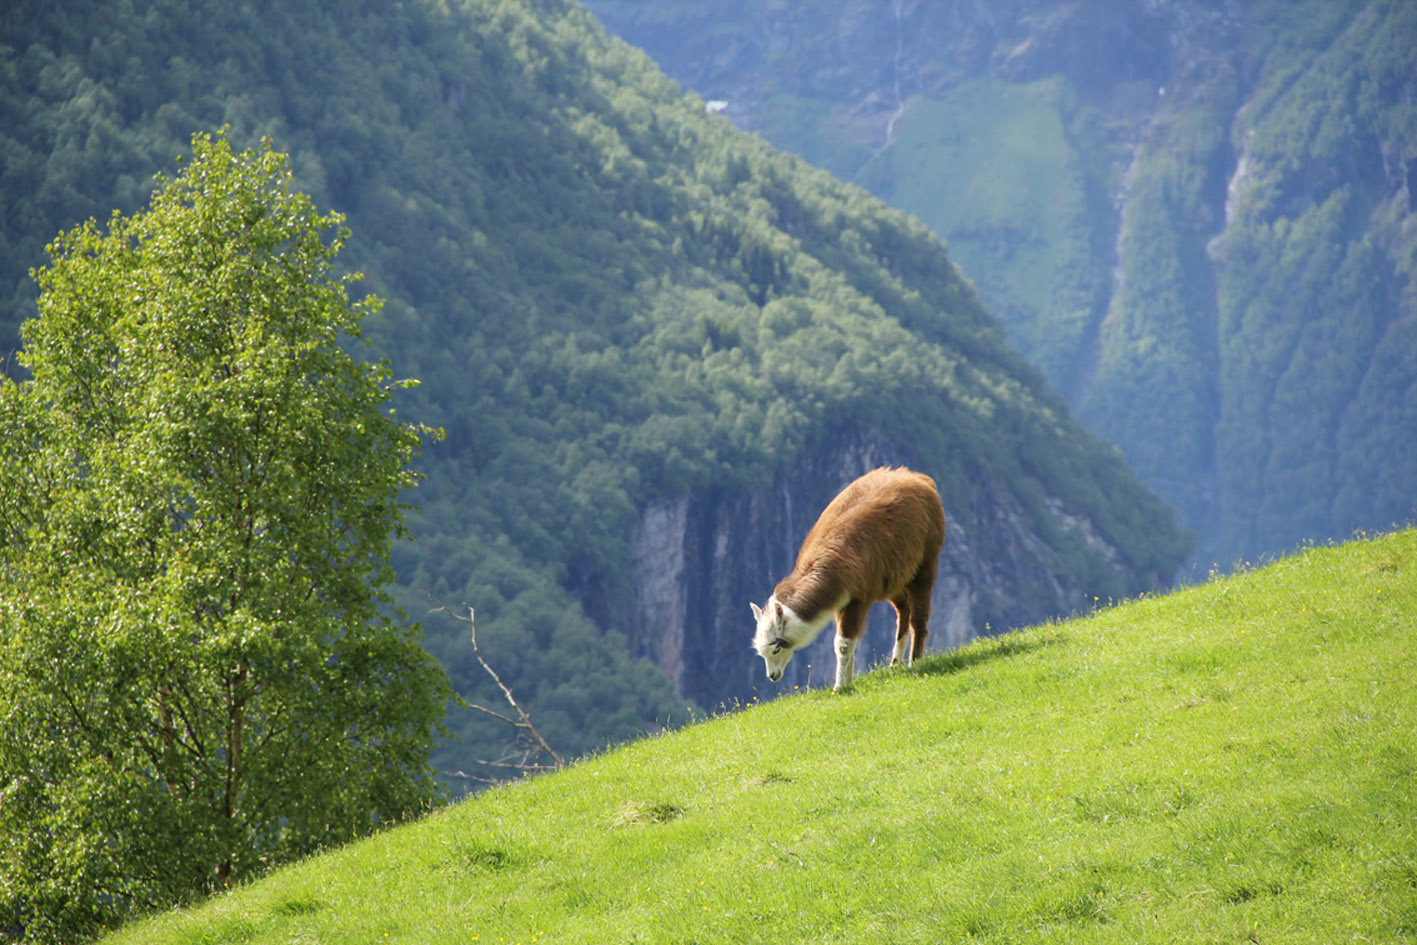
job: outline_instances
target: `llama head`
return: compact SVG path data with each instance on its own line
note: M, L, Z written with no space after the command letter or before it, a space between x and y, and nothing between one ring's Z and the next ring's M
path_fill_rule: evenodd
M755 604L750 604L756 620L756 631L753 643L754 650L764 659L768 678L775 682L782 678L785 668L793 654L795 647L789 636L789 628L795 615L774 598L770 598L765 607L760 608Z

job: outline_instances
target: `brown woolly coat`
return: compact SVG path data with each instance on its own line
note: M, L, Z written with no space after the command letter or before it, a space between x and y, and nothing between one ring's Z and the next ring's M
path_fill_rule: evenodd
M927 615L940 552L945 541L945 518L935 484L931 477L902 468L878 468L853 481L827 506L803 542L793 571L776 586L775 597L808 624L817 624L826 610L837 611L854 602L867 606L874 601L909 601L909 605Z

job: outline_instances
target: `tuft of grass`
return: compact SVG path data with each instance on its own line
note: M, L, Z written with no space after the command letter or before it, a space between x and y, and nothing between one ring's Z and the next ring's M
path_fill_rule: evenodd
M519 864L519 859L515 854L500 846L492 845L477 841L473 841L460 846L454 853L454 860L462 868L473 873L501 873L512 869Z
M788 775L776 770L772 770L759 774L754 774L745 778L745 783L755 786L761 786L790 783L793 779Z
M272 908L275 913L287 916L301 916L313 914L327 907L325 903L316 898L308 896L301 896L280 901Z
M1417 930L1417 602L1417 530L1337 547L1317 548L1259 569L926 657L911 668L862 675L850 695L815 690L758 705L583 760L558 773L495 789L411 824L295 865L202 905L136 923L108 940L121 943L337 943L862 942L1410 941Z
M630 826L665 823L677 819L685 814L684 807L668 802L657 802L649 803L633 801L627 801L615 814L611 821L613 826Z

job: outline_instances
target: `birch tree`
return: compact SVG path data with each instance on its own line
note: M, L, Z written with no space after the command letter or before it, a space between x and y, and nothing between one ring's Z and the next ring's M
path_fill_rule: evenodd
M391 605L390 544L404 534L405 495L417 478L409 464L433 430L401 421L389 406L396 383L387 364L351 356L363 320L380 302L349 297L354 276L336 276L334 262L348 235L338 214L321 214L293 185L285 157L268 146L235 154L224 137L197 136L191 159L174 179L160 179L149 209L65 232L49 248L51 263L37 272L40 315L23 327L25 381L0 381L0 924L33 940L72 940L135 911L163 907L225 886L277 863L426 809L439 795L427 758L447 707L449 684L419 641L421 632Z

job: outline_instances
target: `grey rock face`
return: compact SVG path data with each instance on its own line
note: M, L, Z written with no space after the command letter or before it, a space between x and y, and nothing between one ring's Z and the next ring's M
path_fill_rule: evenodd
M749 602L762 603L792 567L801 541L821 510L845 484L880 465L915 465L906 451L873 434L849 433L829 439L766 488L744 493L707 493L656 501L642 509L633 545L634 599L630 633L632 649L663 667L683 695L708 708L831 681L835 665L831 626L791 661L781 683L770 683L750 645L753 628ZM1075 610L1085 605L1082 589L1051 547L1031 530L1022 506L994 481L983 479L965 503L943 495L948 532L933 598L929 649L953 649L981 634L997 632ZM878 603L858 652L858 667L888 660L894 635L894 611L887 603ZM1119 554L1100 538L1088 520L1071 514L1056 500L1047 503L1061 531L1074 531L1104 560L1121 569ZM1155 585L1154 576L1128 574L1127 583L1139 590Z

